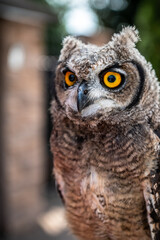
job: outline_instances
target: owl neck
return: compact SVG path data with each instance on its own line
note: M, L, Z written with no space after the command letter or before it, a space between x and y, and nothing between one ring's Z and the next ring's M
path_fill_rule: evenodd
M58 108L56 106L54 109L54 114L53 116L54 120L54 124L68 123L67 124L67 125L71 125L71 129L73 126L77 129L82 129L86 132L107 132L111 130L109 129L125 129L129 127L129 128L136 125L149 125L154 127L159 120L160 116L159 109L159 105L155 104L154 104L151 109L144 108L140 106L137 106L131 109L121 110L116 110L106 114L107 113L101 112L90 117L82 118L80 114L71 111L66 113L66 111Z

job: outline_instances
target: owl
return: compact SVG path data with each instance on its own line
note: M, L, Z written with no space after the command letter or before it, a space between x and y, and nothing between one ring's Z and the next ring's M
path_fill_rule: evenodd
M55 86L55 97L51 105L51 112L53 116L53 129L50 142L54 158L54 173L60 195L64 201L68 223L73 233L81 240L160 240L160 232L160 138L159 85L154 71L151 66L134 46L139 39L138 29L129 26L122 29L121 33L115 33L108 44L100 47L83 43L75 37L69 36L64 39L56 71Z

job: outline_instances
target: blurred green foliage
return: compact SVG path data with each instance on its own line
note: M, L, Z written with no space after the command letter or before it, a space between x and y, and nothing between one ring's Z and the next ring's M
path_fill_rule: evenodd
M55 3L54 5L50 6L51 10L52 8L55 14L56 14L58 18L58 22L55 24L49 24L46 29L46 36L45 40L46 40L47 53L48 55L52 55L58 57L62 46L62 40L67 34L64 23L63 24L62 20L61 20L63 16L67 10L68 9L66 5L64 5L62 6ZM44 1L46 0L42 0L40 1Z
M91 7L96 13L97 14L100 21L100 24L106 27L109 27L113 29L117 32L121 30L122 26L131 25L133 25L137 9L141 0L137 1L133 0L112 0L108 1L104 0L89 0L90 5ZM109 4L104 5L104 7L103 8L99 8L99 3L101 2L105 2Z
M160 7L160 1L158 0L151 0L153 1L147 0L142 0L140 4L135 17L135 23L138 29L139 29L141 40L143 40L138 43L138 47L141 53L145 56L147 60L151 62L153 66L156 71L158 77L160 78L160 15L159 11Z
M56 14L58 21L55 23L51 23L47 24L45 31L44 39L46 44L46 54L50 56L54 56L58 57L62 46L61 47L62 40L67 34L65 27L65 26L61 20L62 17L67 10L67 6L65 5L61 6L55 3L54 5L49 5L49 3L45 0L32 0L32 1L37 3L38 4L44 5L44 7L49 7L52 12L53 10L53 14Z
M46 45L46 49L47 55L55 56L59 57L58 56L60 52L62 40L66 34L65 27L61 24L49 24L47 28L46 29L45 39Z

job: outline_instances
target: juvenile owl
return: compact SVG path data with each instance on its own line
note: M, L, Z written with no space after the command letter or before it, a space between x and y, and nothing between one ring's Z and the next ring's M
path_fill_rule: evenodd
M160 161L159 150L160 138L159 85L152 67L139 52L135 47L135 43L139 40L138 31L133 27L126 27L118 34L114 34L110 42L101 47L83 43L79 40L70 36L65 38L63 44L56 73L55 86L55 99L52 104L51 111L53 115L53 131L51 137L51 148L54 155L54 172L58 187L65 204L67 220L74 234L82 240L160 240Z

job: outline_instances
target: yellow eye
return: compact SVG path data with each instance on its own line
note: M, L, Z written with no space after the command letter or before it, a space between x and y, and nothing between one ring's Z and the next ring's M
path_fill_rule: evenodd
M65 82L68 87L69 85L69 87L74 85L77 80L77 78L75 74L73 72L67 71L65 74Z
M122 78L120 74L116 72L108 72L104 75L103 79L104 83L108 88L112 88L112 89L117 87L121 84L122 80Z

